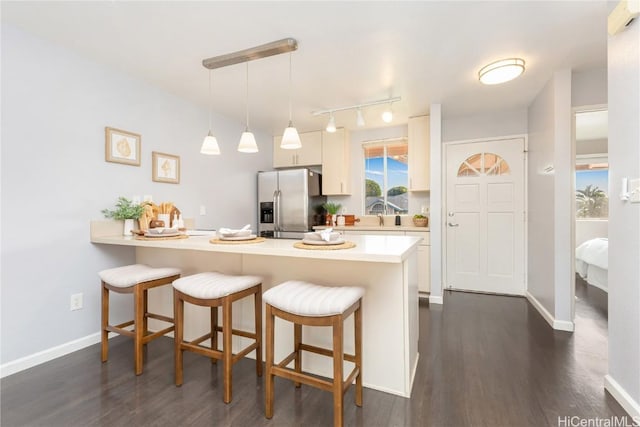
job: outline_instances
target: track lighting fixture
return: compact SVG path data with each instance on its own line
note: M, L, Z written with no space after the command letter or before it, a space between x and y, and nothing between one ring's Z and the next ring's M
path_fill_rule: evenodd
M374 101L350 106L334 108L325 110L320 110L312 112L312 115L316 116L320 115L329 114L330 116L326 129L327 132L335 132L336 126L334 115L335 111L356 110L356 126L361 127L366 126L362 112L362 108L384 104L388 104L389 108L383 113L383 120L385 123L389 123L393 120L392 107L393 103L401 100L401 96L392 98Z
M330 113L330 118L328 123L326 127L326 131L330 133L332 133L336 132L335 117L334 119L333 113Z
M365 122L362 114L362 110L361 107L358 107L357 112L356 125L359 127L363 127L365 126Z

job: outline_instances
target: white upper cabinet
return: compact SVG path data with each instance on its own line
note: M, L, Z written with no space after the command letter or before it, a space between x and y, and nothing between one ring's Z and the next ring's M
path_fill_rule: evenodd
M276 136L273 140L273 168L301 166L322 165L322 131L313 131L299 134L301 140L302 148L293 150L280 148L282 136Z
M322 158L322 191L323 195L350 195L350 160L349 133L345 129L341 128L332 133L323 131Z
M430 116L410 117L408 124L408 153L409 163L408 167L409 177L409 191L430 191Z

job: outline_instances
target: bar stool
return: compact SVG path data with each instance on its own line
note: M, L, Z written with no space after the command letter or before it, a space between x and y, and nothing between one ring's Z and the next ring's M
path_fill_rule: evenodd
M102 362L106 362L108 358L108 333L112 332L131 337L134 341L134 358L135 374L140 375L143 370L143 348L149 342L173 330L173 318L148 312L148 290L154 288L170 284L180 276L181 271L177 268L154 268L141 264L135 264L126 266L103 270L98 273L102 282L101 337L101 344ZM109 291L125 294L134 294L134 319L117 325L109 325ZM160 320L171 324L171 326L153 333L148 332L148 318ZM134 326L133 330L126 330L126 326Z
M256 370L257 376L262 376L262 278L255 276L239 276L227 275L215 272L206 272L185 277L174 281L175 353L175 386L181 386L183 382L183 350L191 351L211 358L213 364L219 359L223 360L224 393L223 398L224 403L230 403L232 398L232 371L233 365L250 352L256 349ZM189 342L184 340L184 301L192 304L211 308L210 316L211 328L210 332ZM250 332L233 329L232 322L232 303L253 294L254 296L254 306L255 332ZM237 353L233 355L232 342L232 335L253 339L252 343ZM218 350L218 332L222 332L223 336L222 351ZM222 327L218 326L218 307L222 307ZM200 343L211 338L211 347L206 347Z
M266 418L271 419L273 415L274 389L274 377L277 376L294 381L296 387L300 387L301 382L333 393L334 407L334 426L343 426L343 400L345 392L355 379L356 383L355 394L355 404L362 407L362 313L361 308L364 289L359 287L327 287L299 281L288 281L266 291L263 297L266 304L266 382L265 411ZM294 323L294 351L274 366L274 330L275 316ZM330 381L302 372L302 350L333 358L333 377ZM331 326L333 331L333 349L326 349L302 343L302 325L313 326ZM355 340L355 354L343 354L343 321L354 312ZM343 360L351 361L356 365L345 381L343 381ZM294 369L286 367L294 360Z

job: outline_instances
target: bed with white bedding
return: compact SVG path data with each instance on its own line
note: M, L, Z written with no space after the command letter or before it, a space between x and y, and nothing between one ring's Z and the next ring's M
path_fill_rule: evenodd
M608 293L608 238L597 238L586 241L576 248L576 272L591 285L596 286Z

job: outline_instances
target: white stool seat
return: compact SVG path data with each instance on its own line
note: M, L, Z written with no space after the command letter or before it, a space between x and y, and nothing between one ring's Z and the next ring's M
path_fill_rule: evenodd
M257 276L243 276L227 275L216 272L204 272L181 278L173 282L173 288L194 298L207 299L212 299L224 297L244 290L262 283L262 278Z
M364 295L364 289L359 287L335 287L323 286L301 281L288 281L266 291L263 295L263 300L267 303L276 308L286 312L298 315L316 317L330 316L344 313L350 307Z
M141 283L181 274L181 270L177 268L155 268L140 264L135 264L126 266L103 270L98 273L101 280L110 285L124 288L133 286Z

